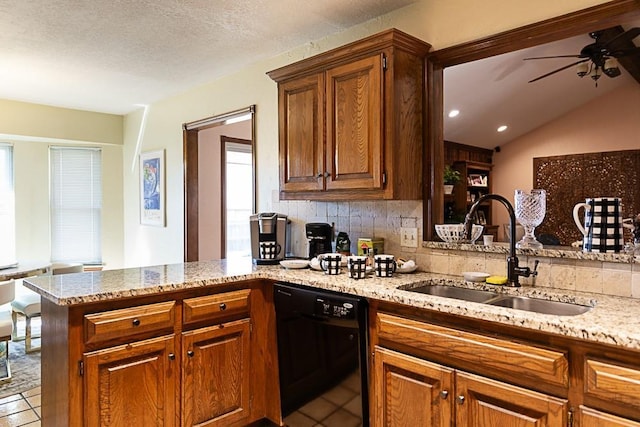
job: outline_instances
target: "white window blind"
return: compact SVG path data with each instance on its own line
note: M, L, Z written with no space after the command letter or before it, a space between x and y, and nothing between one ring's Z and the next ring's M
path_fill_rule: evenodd
M51 147L50 152L51 189L50 194L51 238L51 262L80 262L86 264L98 264L102 262L101 251L102 181L101 164L101 150L89 148Z
M15 243L15 201L14 186L13 163L13 147L8 144L0 144L0 245L0 267L10 265L16 262Z

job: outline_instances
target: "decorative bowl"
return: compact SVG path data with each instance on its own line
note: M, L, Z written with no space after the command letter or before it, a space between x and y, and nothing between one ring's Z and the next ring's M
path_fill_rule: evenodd
M445 242L450 243L460 243L469 242L464 237L464 224L436 224L435 227L437 235ZM472 244L481 236L484 226L475 224L472 227L471 238L470 240Z

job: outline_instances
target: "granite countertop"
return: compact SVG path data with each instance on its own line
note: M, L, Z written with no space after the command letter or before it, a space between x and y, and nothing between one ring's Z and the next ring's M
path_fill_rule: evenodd
M350 279L345 272L334 277L309 269L285 269L278 266L254 266L250 260L235 261L221 260L81 273L52 276L43 276L25 279L25 285L47 299L59 305L70 306L207 286L212 286L245 280L261 278L300 284L457 315L536 330L640 351L640 300L636 299L577 292L544 287L540 288L530 287L513 288L466 282L460 277L449 276L418 272L410 274L397 274L392 278L369 277L359 280ZM429 284L439 284L490 289L496 292L534 297L593 306L587 313L574 316L561 316L541 314L417 293L399 289L414 286L425 282Z

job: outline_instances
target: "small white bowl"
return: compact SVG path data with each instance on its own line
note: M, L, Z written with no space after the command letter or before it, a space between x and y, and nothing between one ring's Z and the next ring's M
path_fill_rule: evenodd
M483 282L491 275L483 272L463 272L463 276L466 281L475 282Z
M309 261L307 260L297 260L294 259L290 260L284 260L280 261L280 265L285 268L290 269L300 269L305 268L309 266Z
M418 266L414 264L412 264L405 266L405 265L397 267L397 272L400 273L406 274L407 273L411 273L417 270Z

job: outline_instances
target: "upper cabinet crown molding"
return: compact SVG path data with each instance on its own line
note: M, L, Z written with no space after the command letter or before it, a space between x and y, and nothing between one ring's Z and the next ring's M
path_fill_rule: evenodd
M364 39L272 71L267 74L278 83L279 127L280 198L309 200L422 199L422 159L424 135L423 121L424 77L424 59L431 46L394 28Z
M277 83L292 77L298 77L302 73L307 74L321 72L334 65L359 59L389 48L397 48L419 57L424 57L429 52L431 45L421 40L396 29L392 28L365 38L294 63L268 72L267 75Z

